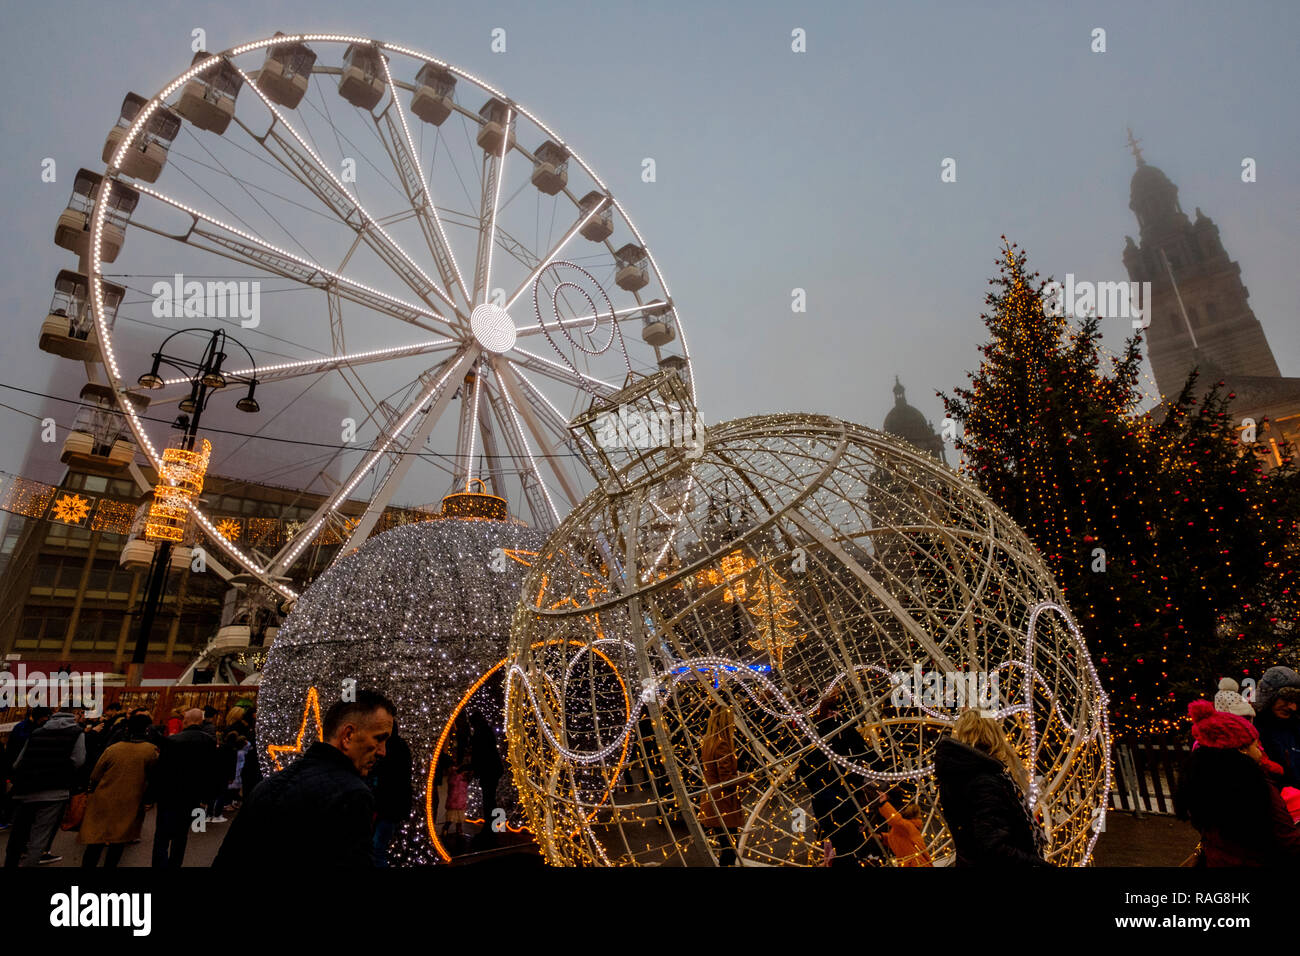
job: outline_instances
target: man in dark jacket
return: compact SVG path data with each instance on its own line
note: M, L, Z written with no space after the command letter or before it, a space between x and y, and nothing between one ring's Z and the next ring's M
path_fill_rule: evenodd
M204 807L215 771L217 752L213 740L199 728L203 718L202 710L194 708L184 712L181 731L161 741L159 758L154 766L151 781L157 804L157 811L152 860L153 867L182 867L195 807Z
M964 867L1047 866L1037 848L1032 821L1022 801L1019 789L1003 764L992 755L946 735L936 743L934 760L942 813L953 838L956 855L955 866Z
M48 708L33 708L32 717L36 727L14 763L13 774L13 796L17 805L4 863L5 867L37 866L42 853L49 844L61 820L75 780L77 768L86 760L84 736L72 713L61 711L51 716Z
M372 831L374 798L363 777L383 754L392 731L395 708L383 695L368 691L360 691L353 702L337 701L329 708L323 720L324 741L315 743L289 768L263 780L242 805L212 865L251 872L260 867L289 867L304 871L336 867L365 868L373 866Z
M6 826L12 821L15 806L5 782L13 779L13 764L29 738L35 725L30 708L24 719L16 723L9 734L0 763L0 827Z

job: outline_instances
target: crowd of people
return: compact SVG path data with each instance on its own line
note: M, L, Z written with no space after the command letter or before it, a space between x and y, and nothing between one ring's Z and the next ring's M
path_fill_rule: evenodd
M11 731L0 766L0 829L9 830L4 866L35 866L63 859L50 851L58 830L77 830L82 866L118 866L128 845L139 842L148 810L156 809L151 862L154 867L181 867L191 833L228 822L226 810L239 809L212 865L222 867L248 865L387 867L395 836L413 812L412 753L397 731L394 705L378 693L359 692L354 700L335 702L323 716L323 737L287 768L263 782L256 750L255 709L236 706L222 717L213 708L176 710L160 725L145 708L124 712L119 704L108 704L102 717L79 719L75 713L34 706ZM445 802L444 838L454 850L463 849L468 785L477 778L483 790L485 822L473 841L478 847L493 843L497 787L505 772L496 732L480 713L459 715L436 770L436 782Z
M50 846L59 827L78 830L83 866L117 866L127 845L139 840L147 808L157 806L152 859L154 867L180 867L196 820L224 824L226 808L243 800L212 865L223 868L266 866L384 867L397 830L412 816L412 752L397 732L396 708L379 693L363 691L330 705L323 718L323 737L287 768L262 781L255 753L255 712L235 706L218 725L213 709L177 711L160 727L143 708L127 713L110 704L103 717L79 722L75 714L36 707L13 729L1 767L10 784L0 806L0 826L10 829L4 866L35 866L52 860ZM1188 865L1241 867L1295 863L1300 853L1300 673L1280 665L1263 673L1253 703L1242 696L1235 681L1224 678L1213 700L1196 700L1189 707L1193 745L1174 794L1175 809L1202 837ZM1039 867L1048 865L1043 824L1029 802L1029 773L995 715L965 709L933 750L939 811L952 837L955 867ZM828 699L816 710L815 727L831 752L812 746L793 770L812 796L812 817L827 865L933 865L920 806L902 790L883 791L846 767L880 760L869 734L841 716L838 699ZM722 865L736 864L733 834L743 824L744 783L752 774L729 707L712 708L699 753L704 785L696 820L714 839ZM434 773L439 792L445 794L443 838L460 844L470 780L480 780L485 820L478 837L492 833L498 783L504 773L495 732L481 714L458 716Z
M59 829L76 831L83 867L118 866L126 847L139 841L147 809L157 806L152 853L153 866L178 868L183 863L188 838L198 818L202 827L229 822L223 813L260 782L260 771L255 754L254 710L236 706L221 717L213 707L174 710L166 722L157 724L146 707L126 711L116 702L107 704L101 716L79 718L75 712L35 706L14 727L0 757L0 829L9 830L4 865L32 867L61 860L51 849Z

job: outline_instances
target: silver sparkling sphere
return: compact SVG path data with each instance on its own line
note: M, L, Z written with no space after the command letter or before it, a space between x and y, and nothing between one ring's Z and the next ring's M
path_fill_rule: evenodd
M411 817L399 830L389 858L397 865L436 862L449 852L432 830L444 813L438 809L432 771L439 740L446 745L457 708L481 712L501 736L504 722L489 680L468 701L467 694L504 659L511 613L519 599L521 581L544 541L544 533L513 522L486 517L443 517L437 520L401 526L370 539L360 549L339 559L301 595L268 653L259 693L258 742L264 773L286 766L297 756L300 731L303 751L319 736L309 698L314 687L321 715L348 686L383 693L396 704L398 731L411 747L414 805ZM486 513L499 498L470 494L449 496L459 507L444 506L444 514ZM508 809L512 826L520 823L507 773L498 792L499 805ZM466 812L472 820L482 805L476 786L471 786Z

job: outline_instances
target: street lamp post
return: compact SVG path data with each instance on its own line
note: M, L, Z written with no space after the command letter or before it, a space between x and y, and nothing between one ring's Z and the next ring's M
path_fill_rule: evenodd
M238 409L247 413L256 413L261 409L255 397L257 381L255 360L247 348L221 330L210 331L211 337L199 362L168 355L163 351L170 340L178 334L198 332L208 334L206 329L183 329L169 335L154 355L151 370L138 378L138 385L148 389L160 389L166 385L159 371L165 365L177 370L187 377L191 387L190 395L177 405L182 413L175 424L183 430L182 448L188 452L194 449L202 413L213 393L227 387L232 381L247 385L249 391L235 403ZM141 622L127 676L127 684L138 684L141 679L150 636L165 589L173 544L170 540L157 541L141 613ZM249 374L229 373L221 368L227 356L225 349L232 342L248 355L251 365Z

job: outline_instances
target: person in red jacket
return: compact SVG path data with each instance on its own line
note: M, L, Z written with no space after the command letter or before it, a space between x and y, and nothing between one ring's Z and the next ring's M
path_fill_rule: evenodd
M1175 811L1181 819L1189 820L1202 837L1198 865L1214 867L1250 867L1294 864L1300 860L1300 834L1276 786L1269 779L1257 729L1247 720L1232 714L1217 712L1209 701L1199 700L1188 706L1193 723L1192 734L1199 744L1188 757L1175 794Z

